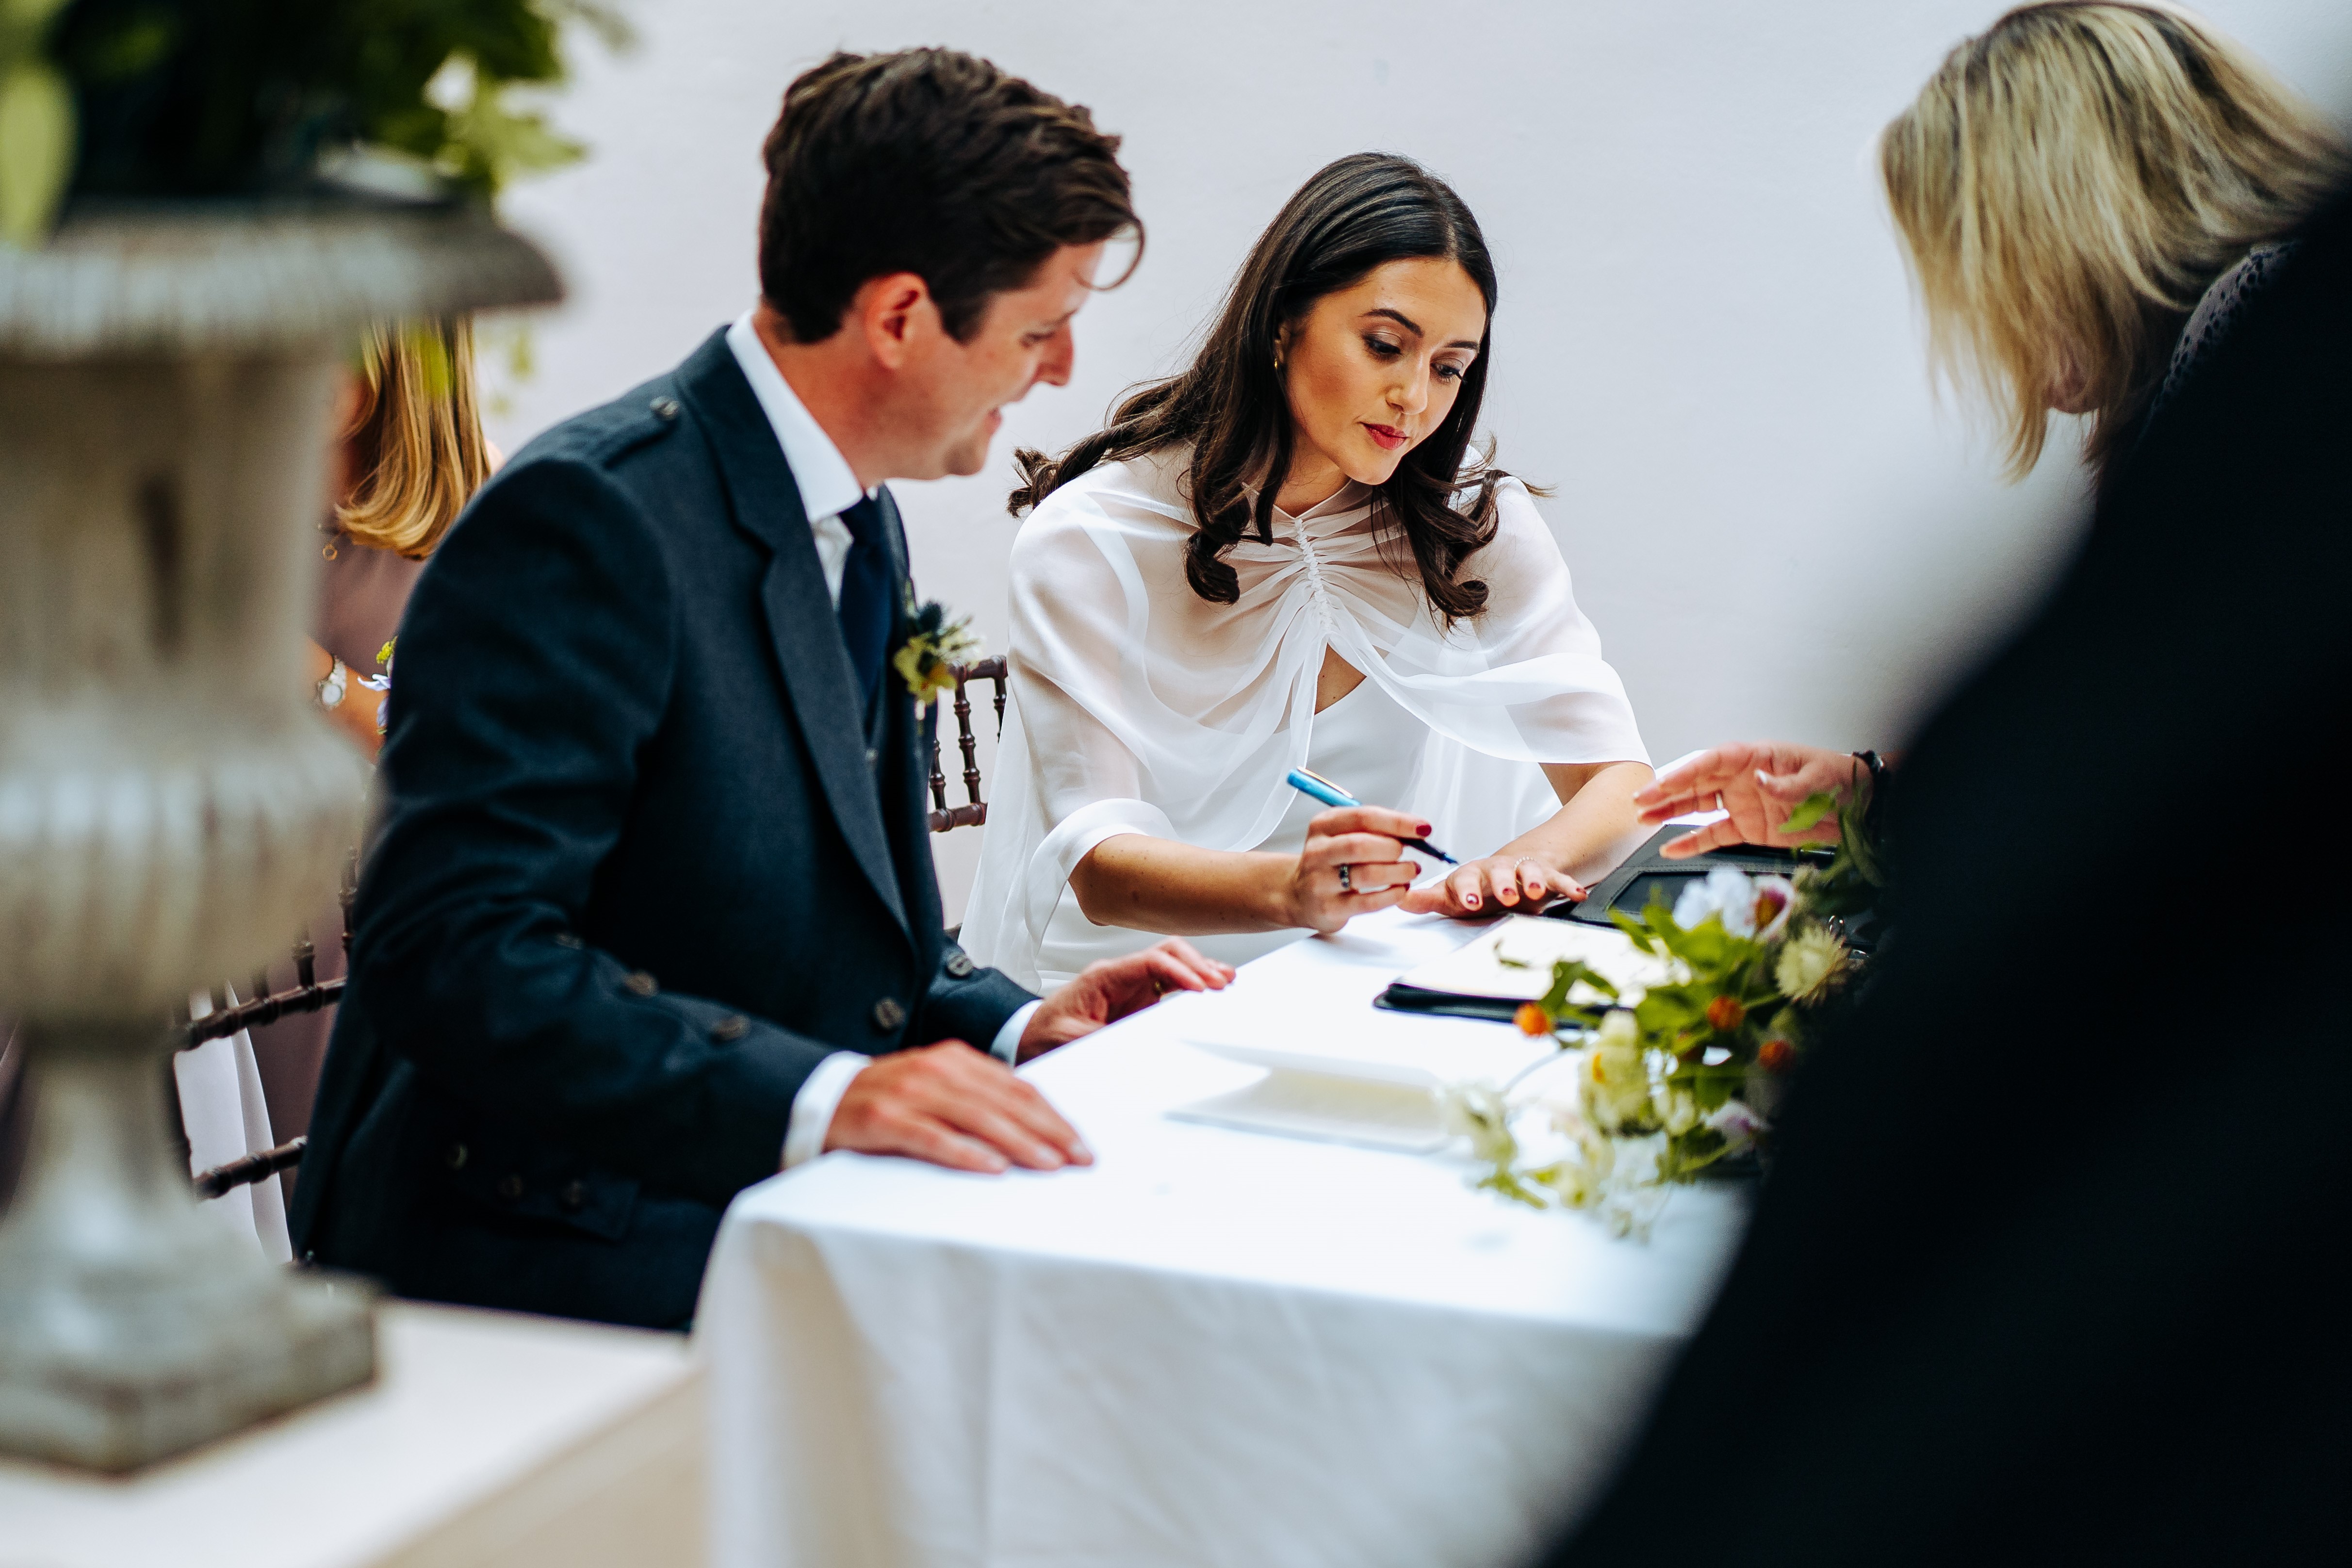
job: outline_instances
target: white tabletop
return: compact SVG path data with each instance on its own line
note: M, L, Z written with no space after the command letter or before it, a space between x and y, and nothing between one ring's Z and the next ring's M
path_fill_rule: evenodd
M745 1192L730 1212L706 1283L698 1337L712 1368L715 1559L720 1563L1055 1564L1507 1562L1538 1541L1604 1469L1675 1345L1695 1325L1736 1240L1743 1205L1725 1189L1678 1190L1645 1245L1616 1240L1579 1215L1532 1212L1469 1188L1460 1157L1405 1155L1174 1121L1169 1110L1247 1083L1263 1072L1188 1046L1181 999L1106 1030L1025 1069L1095 1149L1093 1169L982 1179L896 1160L835 1154ZM1475 936L1463 924L1385 913L1245 965L1231 1003L1350 1030L1392 976ZM1430 1019L1432 1031L1506 1027Z
M0 1460L0 1568L594 1568L701 1562L702 1415L698 1373L680 1337L506 1314L394 1302L380 1315L377 1382L124 1479Z

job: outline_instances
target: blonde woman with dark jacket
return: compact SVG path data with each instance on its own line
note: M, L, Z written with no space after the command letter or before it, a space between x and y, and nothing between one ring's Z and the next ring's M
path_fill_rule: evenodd
M2207 296L2291 234L2352 166L2332 124L2247 52L2182 11L2158 5L2053 0L2018 7L1954 49L1911 105L1886 128L1878 149L1882 181L1927 313L1931 360L1937 370L1983 394L2001 422L2011 477L2021 478L2040 458L2053 413L2084 416L2084 457L2103 477L2129 449L2165 383L2184 329Z
M1883 184L1927 311L1931 365L1990 405L2001 431L2009 477L2022 478L2040 459L2054 414L2082 417L2084 456L2102 490L2147 437L2165 439L2152 417L2293 257L2293 234L2352 168L2352 155L2331 123L2244 50L2182 11L2157 5L2050 0L2015 8L1957 48L1883 135L1877 154ZM1646 824L1718 806L1730 815L1676 841L1667 853L1682 857L1738 842L1780 845L1836 836L1834 818L1797 836L1778 831L1792 805L1819 791L1850 799L1875 769L1848 753L1779 742L1720 746L1663 773L1634 798Z

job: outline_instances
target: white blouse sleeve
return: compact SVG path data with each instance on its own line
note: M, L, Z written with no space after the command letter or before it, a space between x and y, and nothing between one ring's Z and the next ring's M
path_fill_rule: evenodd
M1120 630L1129 619L1126 585L1096 538L1077 498L1056 495L1037 510L1023 527L1010 559L1009 700L980 868L961 937L968 952L1032 988L1038 984L1035 953L1070 874L1102 840L1125 833L1178 837L1165 811L1144 798L1146 769L1137 749L1146 743L1135 718L1119 710L1115 700L1128 672Z
M1567 563L1524 485L1513 478L1497 488L1496 537L1465 561L1460 575L1486 583L1489 595L1481 615L1442 630L1433 616L1409 632L1387 656L1385 671L1396 680L1399 700L1442 734L1490 756L1552 764L1649 760L1621 679L1602 657L1599 633L1576 603Z

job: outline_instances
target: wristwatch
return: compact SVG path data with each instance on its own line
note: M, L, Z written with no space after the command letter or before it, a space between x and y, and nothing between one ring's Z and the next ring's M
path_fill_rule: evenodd
M1874 749L1849 752L1867 772L1867 795L1863 803L1862 819L1865 826L1875 831L1883 817L1888 766Z
M343 661L337 658L332 659L330 673L316 683L316 698L321 709L331 710L340 706L347 696L349 672Z

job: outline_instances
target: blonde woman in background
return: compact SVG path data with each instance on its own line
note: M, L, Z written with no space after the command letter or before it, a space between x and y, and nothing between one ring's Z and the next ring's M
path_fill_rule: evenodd
M1881 138L1878 166L1927 312L1931 365L1990 405L2002 430L2009 477L2020 479L2039 462L2053 413L2084 416L2084 457L2102 491L2144 437L2164 439L2157 414L2293 254L2293 234L2352 168L2352 153L2328 121L2247 52L2182 11L2154 5L2054 0L2018 7L1958 47ZM1718 747L1662 774L1634 798L1646 824L1718 806L1729 816L1675 841L1666 853L1683 857L1739 842L1776 845L1836 836L1834 819L1797 837L1778 831L1796 803L1819 791L1848 797L1868 779L1874 759L1787 742Z
M463 319L370 329L339 411L332 512L322 525L320 595L310 656L311 689L331 720L373 759L381 745L383 689L362 682L384 679L380 657L392 639L423 564L498 460L480 424L471 325Z
M457 320L381 325L368 331L341 400L331 474L333 506L320 526L320 579L307 677L328 718L373 760L381 746L380 710L386 693L362 681L384 679L379 658L395 637L411 592L428 558L499 460L480 425L471 322ZM261 1148L305 1132L334 1015L331 1010L289 1017L252 1031L252 1050L267 1110L266 1128L247 1115L247 1141ZM308 928L320 979L340 977L345 971L338 889L322 887ZM290 962L271 971L274 990L295 983Z

